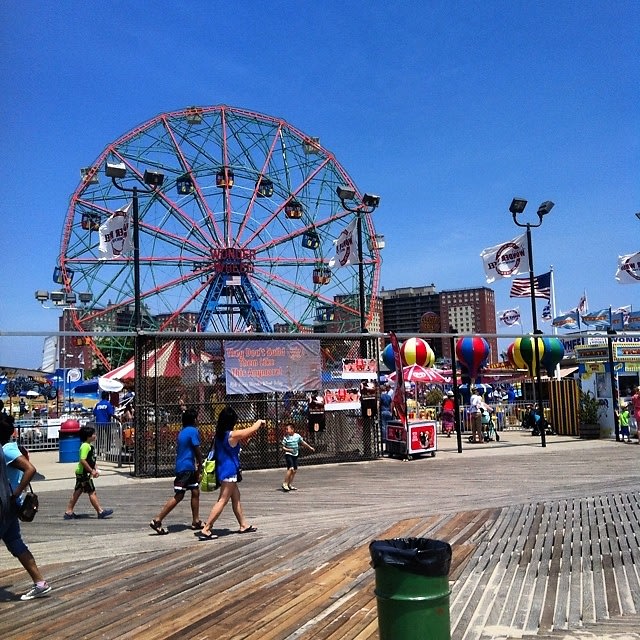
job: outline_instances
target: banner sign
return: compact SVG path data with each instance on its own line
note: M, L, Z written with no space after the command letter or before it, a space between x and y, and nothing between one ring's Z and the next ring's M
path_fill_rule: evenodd
M483 250L480 255L482 259L486 275L486 279L487 283L492 283L498 278L509 278L513 275L529 272L529 261L526 243L526 237L524 234L508 242Z
M350 410L355 410L360 409L360 392L358 388L335 388L324 390L325 411Z
M576 346L575 351L578 362L599 361L604 361L608 359L608 349L605 345L601 347L597 346Z
M253 393L311 391L322 388L321 373L320 340L281 341L233 340L223 342L225 363L226 391L229 395Z
M370 379L375 380L377 377L377 365L375 359L367 358L358 358L354 359L342 359L342 379Z
M613 354L614 360L623 361L640 361L640 345L636 343L621 343L613 343Z

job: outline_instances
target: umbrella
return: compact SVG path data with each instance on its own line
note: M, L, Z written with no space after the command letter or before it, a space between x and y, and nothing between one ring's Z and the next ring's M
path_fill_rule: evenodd
M403 378L405 382L414 382L442 384L447 382L444 376L436 369L421 367L423 366L415 364L403 368ZM392 380L395 380L396 375L394 371L387 377Z

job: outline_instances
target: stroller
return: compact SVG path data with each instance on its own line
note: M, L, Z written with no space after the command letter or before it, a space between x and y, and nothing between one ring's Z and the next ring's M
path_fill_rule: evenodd
M486 442L494 440L499 443L500 437L495 427L491 414L491 410L487 408L482 407L480 408L483 439Z

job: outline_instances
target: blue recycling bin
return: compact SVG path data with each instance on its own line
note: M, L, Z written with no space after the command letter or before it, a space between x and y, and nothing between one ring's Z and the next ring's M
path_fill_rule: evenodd
M59 463L79 463L80 435L80 423L74 419L69 419L61 424L59 431Z

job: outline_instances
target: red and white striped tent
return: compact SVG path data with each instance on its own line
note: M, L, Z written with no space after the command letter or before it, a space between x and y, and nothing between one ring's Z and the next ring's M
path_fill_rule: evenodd
M186 354L178 341L173 340L163 345L157 350L143 357L146 376L163 377L180 377L184 366L200 362L210 362L213 357L205 352L198 353L192 348L188 348ZM126 381L135 379L135 366L134 357L124 364L105 374L102 378Z

